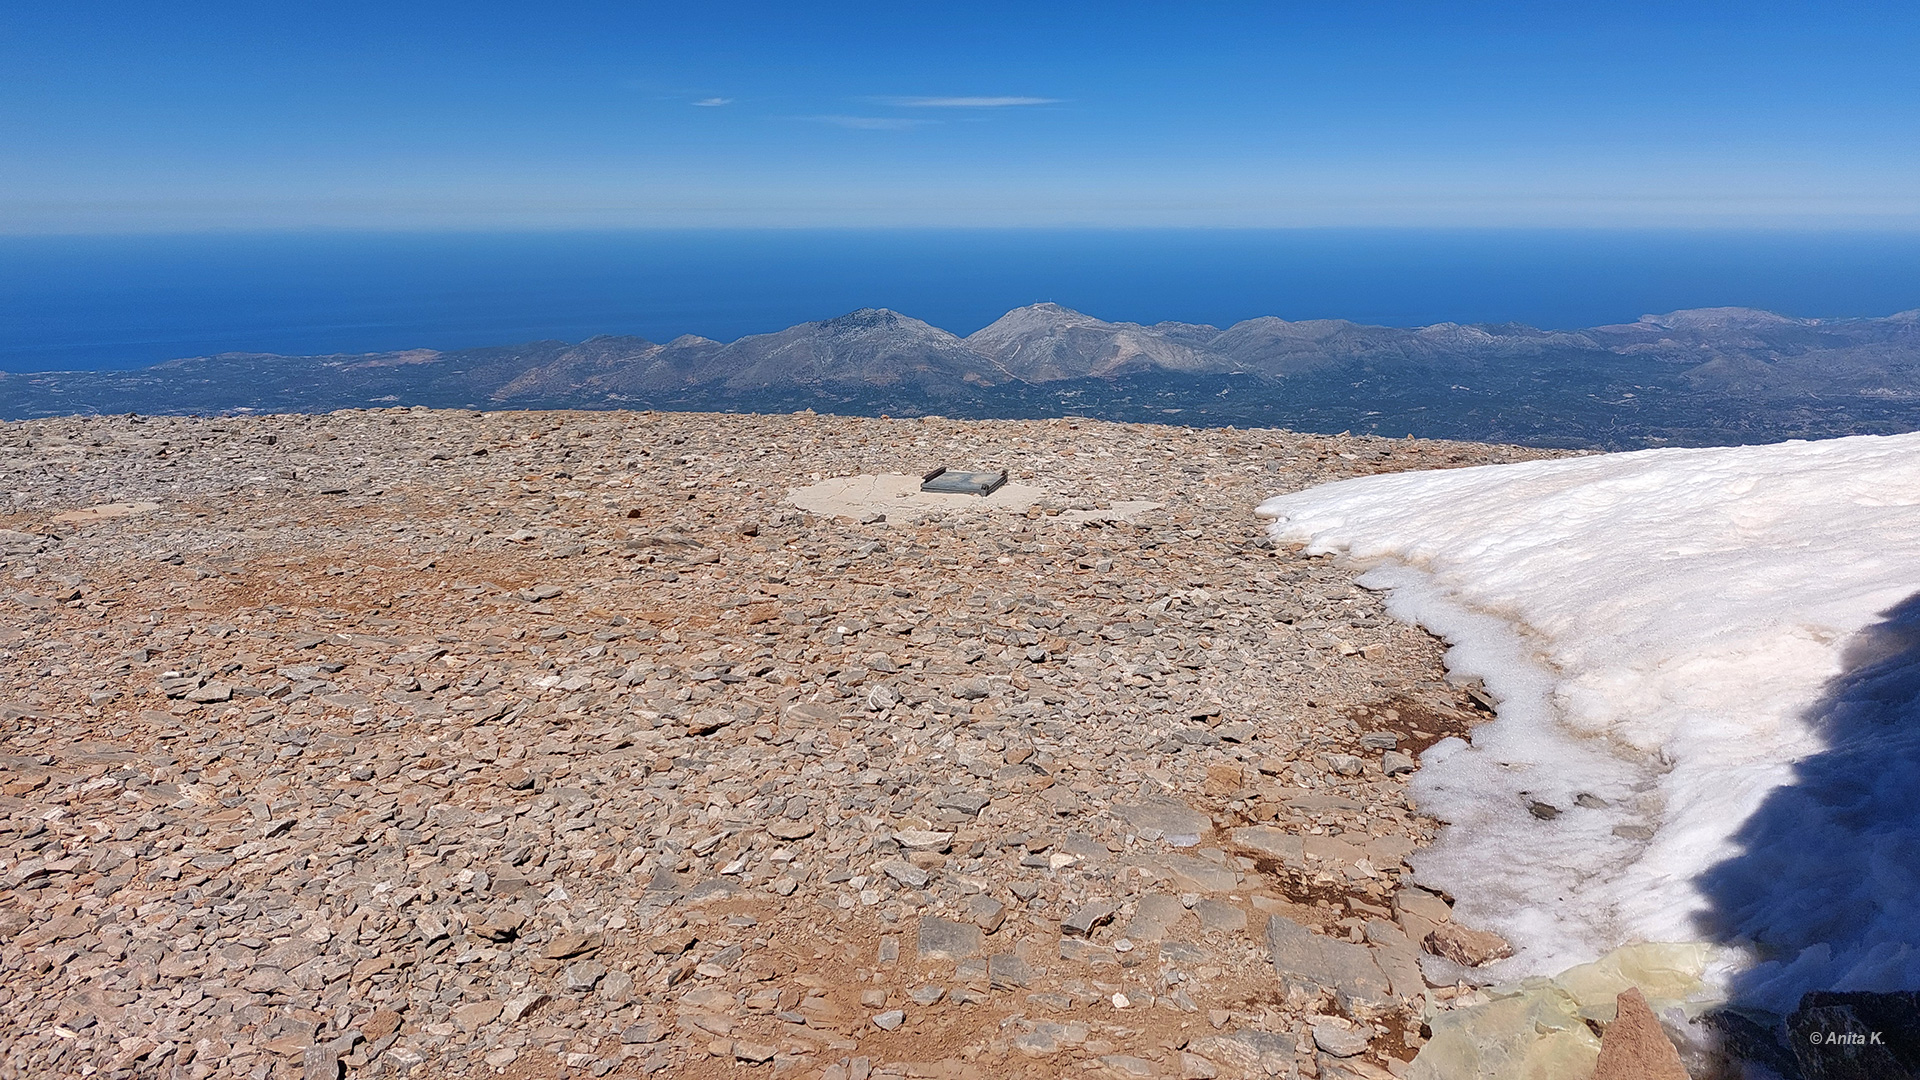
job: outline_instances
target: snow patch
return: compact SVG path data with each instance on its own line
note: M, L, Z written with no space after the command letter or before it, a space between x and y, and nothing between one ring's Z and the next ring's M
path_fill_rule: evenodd
M1360 583L1389 591L1389 610L1448 639L1450 670L1484 679L1500 713L1467 743L1449 739L1425 753L1413 793L1450 828L1414 863L1420 880L1457 897L1456 919L1499 930L1517 950L1489 973L1500 979L1557 972L1631 942L1711 940L1745 948L1756 967L1733 980L1737 998L1785 1011L1805 988L1882 989L1920 985L1920 905L1911 905L1920 869L1920 616L1920 434L1729 448L1664 450L1354 479L1267 501L1274 537L1371 567Z

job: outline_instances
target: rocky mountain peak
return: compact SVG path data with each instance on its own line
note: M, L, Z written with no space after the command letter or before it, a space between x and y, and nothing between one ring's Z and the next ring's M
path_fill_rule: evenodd
M1014 336L1063 330L1072 327L1109 327L1115 325L1052 302L1043 302L1012 309L989 325L967 337L967 341L975 343L1004 341Z
M1192 343L1135 323L1110 323L1048 301L1013 310L966 339L966 343L1027 381L1048 381L1066 378L1103 377L1148 370L1211 372L1232 370L1232 363Z
M900 327L936 329L921 321L884 308L863 308L838 317L812 324L824 331L832 333L878 329L891 329Z
M1731 329L1759 329L1815 325L1817 320L1800 319L1752 308L1731 306L1677 310L1663 315L1643 315L1639 322L1664 328L1703 331Z

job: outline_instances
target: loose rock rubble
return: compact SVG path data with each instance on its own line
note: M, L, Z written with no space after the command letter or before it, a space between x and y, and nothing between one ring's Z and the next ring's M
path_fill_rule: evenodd
M1419 951L1448 917L1445 900L1402 883L1403 861L1436 827L1409 808L1403 784L1420 750L1483 715L1474 697L1442 680L1437 642L1391 619L1333 563L1270 547L1249 511L1263 496L1352 475L1547 456L1518 448L1141 425L611 413L489 413L372 410L313 417L67 419L0 425L0 1075L239 1077L664 1075L826 1078L1043 1076L1376 1078L1403 1069L1449 963ZM979 508L834 518L799 511L787 492L836 475L918 474L936 466L998 469L1047 494L1016 512Z

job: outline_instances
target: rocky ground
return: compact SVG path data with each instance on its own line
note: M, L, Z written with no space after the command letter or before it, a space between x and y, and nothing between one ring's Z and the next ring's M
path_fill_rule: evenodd
M1403 883L1403 861L1436 827L1409 807L1403 785L1419 749L1474 722L1480 704L1442 678L1437 642L1391 619L1339 566L1267 545L1250 510L1264 496L1353 475L1542 457L1549 452L1459 444L1065 421L967 422L796 416L375 410L308 417L39 420L0 427L0 1076L357 1076L1376 1077L1402 1071L1421 1039L1421 1013L1460 993L1420 944L1465 961L1484 943L1448 927L1446 900ZM1003 468L1040 497L1018 510L979 505L900 515L806 513L788 492L848 474L920 473L935 466Z

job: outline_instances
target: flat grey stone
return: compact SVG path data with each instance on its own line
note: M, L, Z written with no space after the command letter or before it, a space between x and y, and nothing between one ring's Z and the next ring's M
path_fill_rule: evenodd
M1425 983L1419 966L1420 947L1401 928L1393 923L1378 919L1370 919L1366 925L1366 936L1369 943L1375 946L1375 961L1388 978L1394 997L1403 999L1419 996L1425 989Z
M1277 973L1286 984L1305 984L1332 989L1350 999L1383 1007L1392 1001L1390 985L1366 946L1335 940L1315 933L1282 915L1273 915L1267 924L1271 958Z
M687 891L686 896L689 901L724 898L733 894L737 890L733 884L723 879L715 878L695 884Z
M772 1044L752 1042L745 1040L735 1040L732 1047L735 1059L752 1064L764 1063L772 1060L777 1055L777 1047Z
M1219 1075L1214 1063L1203 1057L1187 1052L1180 1052L1179 1058L1181 1080L1215 1080Z
M1214 1062L1230 1065L1238 1071L1251 1076L1289 1076L1296 1059L1294 1039L1290 1036L1251 1030L1239 1030L1232 1033L1200 1036L1191 1041L1187 1049Z
M1338 753L1324 755L1327 768L1338 775L1351 777L1360 776L1364 768L1364 762L1358 756Z
M976 815L992 801L989 796L974 792L957 792L941 797L936 803L936 808L952 810L969 815Z
M1007 908L999 901L984 894L975 894L966 901L966 912L975 925L988 934L995 933L1004 922Z
M1297 867L1304 865L1304 841L1302 837L1271 826L1250 826L1232 829L1229 834L1230 841L1235 847L1274 859L1286 865Z
M1118 964L1117 955L1112 948L1070 937L1062 937L1059 942L1058 956L1062 959L1077 962L1092 964L1104 963L1109 965Z
M1457 984L1465 984L1469 986L1490 986L1494 980L1483 972L1457 963L1444 957L1421 951L1417 960L1423 981L1430 987L1453 986Z
M502 1011L502 1017L506 1023L514 1023L539 1009L550 1000L549 995L539 991L527 991L508 1000Z
M302 1080L338 1080L342 1073L342 1064L343 1050L331 1044L309 1046L302 1054Z
M1159 946L1158 951L1162 960L1177 964L1194 965L1207 962L1212 954L1207 950L1191 943L1175 941L1162 941Z
M1001 953L989 957L987 963L987 973L992 987L996 989L1009 989L1025 987L1035 976L1034 968L1014 953Z
M920 958L955 961L976 955L981 951L983 940L982 929L977 926L924 915L918 922L917 953Z
M895 859L881 864L880 869L890 878L913 889L925 886L930 879L926 871L903 860Z
M1083 905L1068 916L1060 925L1064 933L1080 937L1087 937L1096 928L1110 921L1117 909L1111 904L1096 902Z
M1164 894L1146 894L1137 900L1135 914L1125 927L1125 936L1137 942L1157 942L1165 938L1187 915L1187 910L1176 897Z
M903 848L910 851L924 851L944 853L951 849L954 836L953 832L910 829L899 831L893 834L893 839Z
M1043 1056L1056 1053L1063 1049L1084 1044L1091 1033L1088 1024L1077 1022L1061 1023L1042 1021L1032 1023L1032 1030L1015 1035L1009 1042L1013 1049L1031 1056Z
M1312 1025L1312 1035L1315 1045L1322 1051L1333 1056L1343 1058L1355 1056L1363 1052L1371 1042L1370 1033L1341 1024L1328 1019L1321 1019Z
M1248 924L1248 916L1244 910L1227 902L1203 898L1193 909L1195 915L1199 918L1203 931L1232 933L1244 930Z
M1184 803L1166 799L1151 799L1135 804L1115 803L1111 811L1144 839L1154 840L1162 839L1174 847L1193 847L1212 826L1211 818Z
M606 967L594 961L583 961L568 966L564 973L564 980L568 989L577 992L585 992L594 989L606 974Z
M1213 893L1231 892L1239 885L1239 879L1235 872L1225 866L1200 857L1178 853L1165 853L1151 859L1141 860L1140 864L1157 871L1163 876L1172 878L1174 888L1184 892Z

